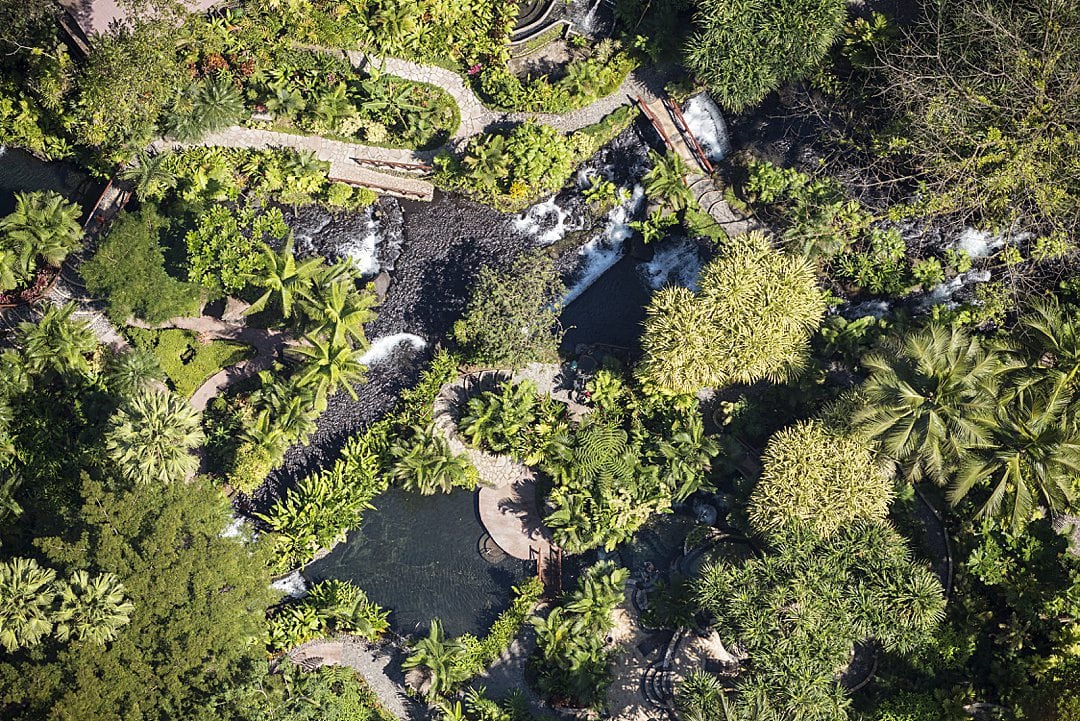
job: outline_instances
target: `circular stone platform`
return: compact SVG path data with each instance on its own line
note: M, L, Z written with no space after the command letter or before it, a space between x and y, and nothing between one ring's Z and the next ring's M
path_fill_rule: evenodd
M527 477L497 488L483 487L479 490L478 507L481 521L494 543L508 555L521 560L528 560L547 553L552 545L550 533L543 523L543 517L537 504L535 483L532 477Z

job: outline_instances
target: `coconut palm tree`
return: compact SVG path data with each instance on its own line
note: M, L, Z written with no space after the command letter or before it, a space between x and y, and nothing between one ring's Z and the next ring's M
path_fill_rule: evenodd
M351 344L360 349L366 349L368 345L363 326L376 318L376 314L372 309L376 302L374 292L357 292L351 279L331 283L317 287L314 296L305 306L306 313L315 324L310 333L314 335L328 338L333 345Z
M272 298L278 298L284 318L292 318L294 302L308 297L311 292L313 281L319 274L323 261L320 257L311 258L297 263L293 251L293 238L291 236L279 253L265 247L263 253L263 264L259 272L251 278L252 284L265 288L265 292L245 311L245 315L259 312L265 309Z
M289 353L301 361L301 365L297 372L298 382L302 385L314 384L319 394L332 394L342 385L353 399L357 398L353 385L362 382L367 368L362 361L363 351L359 349L354 349L347 343L333 343L308 334L304 336L306 344L290 348Z
M168 163L170 156L169 152L151 154L145 150L139 150L135 157L135 162L127 165L120 173L120 178L133 184L135 195L142 201L149 197L155 197L177 183L177 176L169 167Z
M464 644L458 639L447 640L444 635L441 621L437 618L432 620L428 636L419 640L413 645L411 654L402 664L403 669L421 668L427 677L429 696L444 696L450 693L455 685L465 680L471 675L462 663L466 652Z
M984 415L996 405L996 389L1002 374L1011 367L999 353L988 349L964 331L935 324L900 340L887 343L883 351L863 357L862 365L871 372L863 387L867 405L856 413L855 420L862 429L880 442L886 455L900 463L905 477L912 482L927 476L939 483L943 482L963 447L981 442L985 437L984 429L975 420L980 414Z
M663 156L654 151L650 151L650 158L654 166L644 177L645 191L649 198L662 202L675 211L683 210L693 202L693 195L686 183L685 178L689 170L682 158L674 152L670 152Z
M70 374L87 375L90 371L90 363L88 359L97 349L97 339L85 323L71 319L76 307L73 302L62 306L49 306L38 323L28 322L20 323L17 344L21 349L26 370L31 373L39 373L50 370L62 376Z
M473 139L470 143L463 160L464 165L468 168L470 177L489 187L494 187L500 179L506 178L509 172L509 161L506 151L506 139L500 135L483 135Z
M985 480L991 483L990 495L977 513L982 517L1005 516L1014 531L1022 528L1030 519L1037 503L1044 504L1053 513L1062 513L1075 498L1073 480L1080 471L1080 438L1063 425L1061 404L1051 404L1048 400L1019 395L1010 403L999 406L977 419L982 428L981 439L965 450L949 496L950 502L955 506L976 486Z
M1056 299L1037 303L1020 318L1020 323L1014 336L1018 344L1018 353L1026 366L1016 374L1015 386L1022 392L1034 392L1046 398L1046 405L1055 407L1060 404L1064 407L1072 406L1077 397L1077 389L1080 384L1080 320L1074 312L1068 312ZM1065 415L1076 427L1080 420L1074 412Z
M37 644L52 631L52 609L56 593L54 586L55 572L51 569L40 567L35 560L26 558L14 558L0 564L0 643L9 654L20 648Z
M169 391L149 389L143 391L129 399L112 417L106 437L106 451L124 478L136 483L168 483L173 480L183 479L197 470L199 460L190 452L203 441L200 414L185 401Z
M15 210L0 221L0 247L16 254L15 273L21 283L31 279L39 255L51 266L58 267L70 253L82 247L83 230L78 221L82 211L79 207L54 191L17 192Z
M130 615L135 606L125 598L124 587L113 573L103 573L91 578L85 570L75 571L61 590L59 608L55 615L55 635L61 641L69 640L88 641L102 645L115 638L118 630L130 622Z
M136 348L111 357L106 368L105 375L108 386L118 397L127 397L138 393L163 380L164 376L155 354L143 349Z
M423 495L432 495L438 492L449 493L456 487L465 487L470 485L469 471L471 467L467 458L453 453L447 440L431 426L425 427L416 426L409 441L398 441L391 450L396 459L392 472L405 490L418 492Z

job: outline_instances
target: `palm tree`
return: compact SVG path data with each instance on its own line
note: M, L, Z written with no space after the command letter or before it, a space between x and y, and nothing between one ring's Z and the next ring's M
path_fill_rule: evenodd
M272 297L278 297L284 318L291 318L295 300L307 298L310 294L314 279L319 273L324 259L318 257L310 258L298 264L293 253L293 238L290 237L280 252L276 253L268 247L263 250L263 264L260 272L250 279L253 284L268 289L245 311L245 315L257 313L265 309Z
M477 137L471 142L463 160L464 165L469 169L469 176L486 186L494 187L500 179L507 177L509 170L509 161L506 151L506 139L500 135L486 135Z
M106 451L124 477L132 482L141 483L156 482L166 484L173 480L185 478L197 470L199 460L190 452L203 441L200 414L185 401L168 391L149 389L135 395L113 414L106 438Z
M58 193L51 191L17 192L15 210L0 221L0 236L6 249L17 254L18 258L15 268L21 282L27 281L34 271L38 256L43 257L50 266L58 267L68 254L82 247L83 231L78 221L82 211L77 205L66 200Z
M344 280L316 287L316 296L306 306L307 313L316 324L311 330L311 334L328 338L331 344L338 345L352 343L359 349L366 349L367 343L363 326L375 318L376 314L372 309L377 302L373 292L357 292L351 280Z
M1036 304L1021 319L1015 336L1019 345L1019 353L1027 366L1017 374L1017 388L1024 392L1032 391L1044 395L1048 406L1071 406L1076 398L1077 385L1080 372L1080 321L1075 314L1066 310L1055 299ZM1069 413L1068 417L1075 423L1080 421L1075 414Z
M120 173L120 178L133 183L135 195L142 201L149 197L154 197L163 191L174 186L177 180L176 174L169 168L168 163L170 156L169 152L151 154L145 150L139 150L135 157L135 162L127 165Z
M963 448L984 440L984 431L974 419L996 405L996 388L1001 374L1011 368L999 354L983 347L979 341L960 329L933 325L896 342L887 343L883 352L864 357L862 364L871 372L863 387L867 405L855 414L856 423L871 436L879 441L888 456L899 462L907 479L916 482L927 476L941 484Z
M245 108L243 96L230 76L222 73L203 82L199 87L193 100L193 113L204 134L223 129L237 122L243 113Z
M76 309L74 302L61 306L49 306L38 323L20 322L18 344L21 348L26 369L31 373L40 373L49 368L60 375L74 374L87 375L91 369L88 357L97 350L97 339L85 323L70 320Z
M681 502L706 485L706 473L712 468L712 459L719 454L719 445L714 437L705 435L703 422L699 414L690 414L674 428L670 437L661 440L659 449L667 464L664 473L664 480L671 490L673 500Z
M40 567L35 560L26 558L14 558L0 564L0 643L10 654L20 648L37 644L52 631L52 609L56 593L54 588L55 572L51 569Z
M56 624L55 632L58 639L62 641L73 639L80 641L88 641L102 645L115 638L118 630L130 622L130 615L135 606L124 597L124 587L113 573L104 573L91 578L87 571L75 571L60 592L60 604L55 616Z
M680 156L675 153L670 152L663 156L654 151L650 151L650 158L653 163L653 167L644 177L645 190L648 197L662 202L676 212L689 206L693 201L693 195L686 183L685 177L689 173L689 169Z
M966 450L948 498L956 506L980 481L989 480L992 486L990 495L977 513L982 517L1007 515L1012 530L1019 530L1030 520L1036 503L1044 503L1052 513L1061 513L1075 497L1072 481L1080 471L1080 439L1064 426L1061 407L1020 394L1010 402L977 419L983 427L983 438Z
M470 464L466 456L454 454L451 450L448 441L431 426L426 428L415 426L410 441L396 443L391 451L397 460L393 468L393 474L405 490L418 492L423 495L432 495L437 492L448 493L456 487L465 487L471 485L469 476Z
M164 376L155 354L138 348L112 356L107 366L105 374L108 385L114 394L120 397L127 397L138 393L163 380Z
M470 675L462 662L466 651L464 644L458 639L445 640L440 619L434 618L428 636L419 640L413 645L411 654L402 664L403 669L422 668L425 673L429 684L428 696L446 696L456 684L467 679Z
M362 382L367 368L362 361L363 351L359 349L354 349L347 343L333 343L308 334L304 336L307 343L289 349L290 354L302 361L297 373L298 382L302 385L315 384L318 393L332 394L341 384L354 400L358 398L352 385Z

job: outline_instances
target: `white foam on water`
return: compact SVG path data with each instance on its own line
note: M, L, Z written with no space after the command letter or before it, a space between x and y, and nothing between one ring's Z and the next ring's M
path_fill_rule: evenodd
M693 290L697 290L697 282L702 266L701 256L698 244L692 240L683 238L662 242L656 249L652 260L638 267L648 286L655 290L668 285L677 285Z
M569 305L610 268L625 254L625 241L633 235L633 230L629 224L644 202L644 187L637 185L628 199L608 212L606 228L587 242L577 253L581 259L575 274L576 279L567 292L563 300L563 306Z
M294 234L294 250L297 255L305 256L312 255L316 253L314 242L314 238L320 233L329 225L331 219L327 216L320 218L319 223L312 227L299 230Z
M243 536L245 528L245 519L239 516L234 518L232 522L219 534L219 537L224 538L238 538Z
M343 244L338 249L340 253L350 261L360 274L367 276L375 276L379 271L380 267L378 259L378 246L382 238L379 225L369 207L362 232L358 236Z
M991 272L987 270L974 270L957 276L932 288L919 305L924 309L928 308L934 305L942 304L951 309L959 304L952 299L964 287L972 284L988 282L991 278Z
M280 592L293 598L298 598L304 596L307 592L307 584L299 570L294 572L270 584L271 589Z
M869 300L855 304L851 304L839 311L840 315L850 320L857 319L868 315L880 319L887 317L890 309L890 302L883 300Z
M960 234L952 245L955 249L964 251L972 258L983 258L989 256L1008 243L1022 242L1032 237L1030 233L1018 232L1014 229L995 235L988 231L984 231L971 227L966 227Z
M359 359L361 363L370 366L384 361L393 356L402 344L406 344L412 348L414 352L424 349L427 345L427 341L422 337L408 333L398 333L377 339L371 343L370 347Z
M721 161L730 151L731 145L723 115L719 108L707 94L703 93L690 99L684 114L687 125L702 147L708 157L712 161Z
M571 230L580 229L567 222L570 213L556 203L556 195L529 208L524 213L513 220L512 225L518 231L535 237L537 243L541 246L547 246L559 241Z

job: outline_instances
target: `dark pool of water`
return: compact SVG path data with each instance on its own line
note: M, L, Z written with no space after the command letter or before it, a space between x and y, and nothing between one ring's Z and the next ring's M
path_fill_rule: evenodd
M560 351L571 356L578 344L603 344L627 349L632 354L636 354L639 348L645 310L653 291L644 281L639 270L641 261L625 255L561 312L560 320L565 331Z
M7 148L0 151L0 216L9 214L15 208L15 192L20 191L54 190L82 206L84 211L95 202L105 184L94 180L71 164L63 162L44 162L19 149Z
M478 543L485 534L476 510L476 494L464 491L425 497L393 489L376 499L376 509L365 514L363 524L323 559L310 565L304 573L311 583L332 577L352 581L364 589L371 599L391 610L392 630L403 635L426 632L431 618L440 617L449 636L467 632L482 636L501 612L510 606L511 587L527 577L526 563L507 557L497 563L491 563L478 552Z

